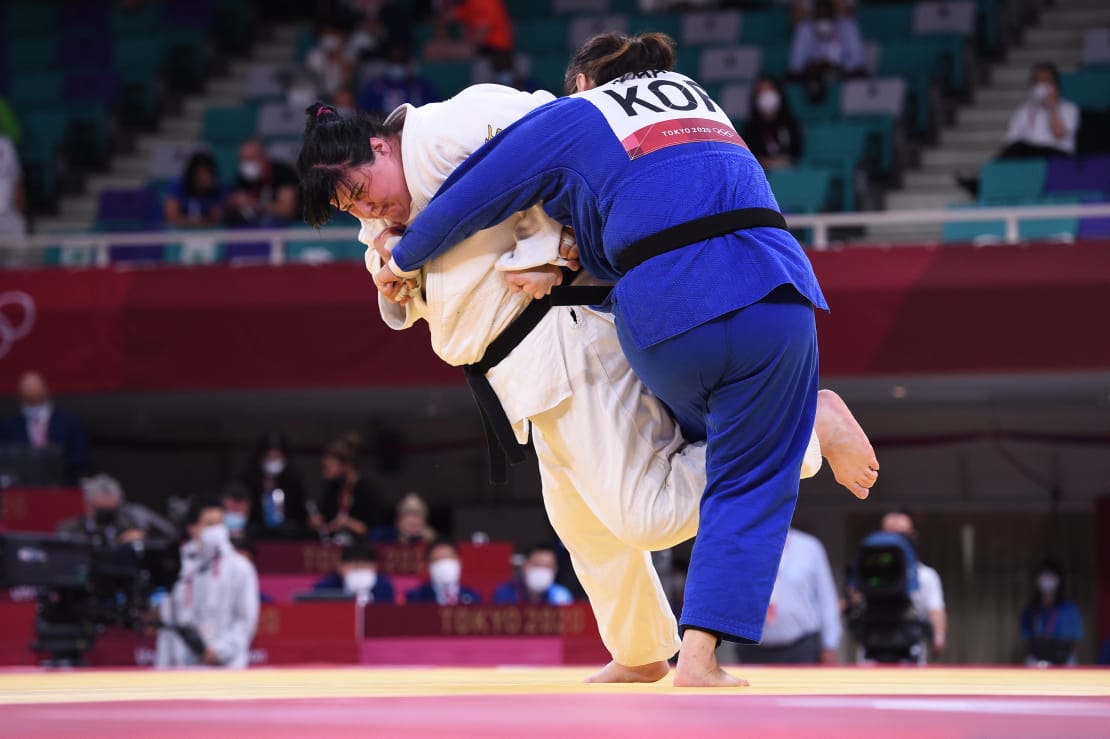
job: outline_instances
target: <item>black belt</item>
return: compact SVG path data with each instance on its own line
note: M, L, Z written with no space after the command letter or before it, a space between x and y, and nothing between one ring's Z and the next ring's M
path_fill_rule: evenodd
M517 464L525 460L525 447L520 445L499 399L486 377L486 373L503 361L528 335L539 323L555 303L548 300L535 300L488 345L481 359L472 364L463 366L464 375L481 412L489 454L491 483L502 484L507 483L507 464ZM564 280L568 283L572 282L578 274L564 268Z
M623 275L649 259L691 244L744 229L759 227L771 227L786 230L788 226L785 219L780 212L766 208L743 208L694 219L668 228L635 242L621 252L618 258L618 267ZM551 297L552 305L596 305L604 302L612 288L608 286L568 286L553 287Z

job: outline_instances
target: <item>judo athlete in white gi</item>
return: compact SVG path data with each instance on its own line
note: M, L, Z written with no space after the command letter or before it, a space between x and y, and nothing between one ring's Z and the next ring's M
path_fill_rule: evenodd
M182 548L182 568L180 576L172 591L159 606L160 621L167 627L159 629L156 646L156 666L161 668L200 665L248 668L250 647L256 631L259 609L259 591L257 574L251 562L234 550L230 542L227 527L222 523L223 509L217 501L194 503L186 522L191 539ZM195 651L179 633L178 626L191 630L202 640Z
M668 411L634 376L619 346L610 316L579 307L553 307L507 357L489 371L488 378L522 444L531 430L543 480L543 498L552 524L571 554L573 564L595 610L601 635L615 661L593 678L597 681L656 681L668 672L666 660L678 650L677 628L647 552L672 546L696 534L698 501L705 482L704 444L686 444ZM390 224L407 224L418 215L452 171L500 129L553 98L545 93L528 94L492 84L470 87L448 102L397 109L377 131L367 131L368 122L342 117L327 107L312 109L298 167L305 187L306 213L313 222L312 202L323 200L316 218L327 219L333 200L364 223L360 238L368 246L388 235ZM433 348L450 365L466 365L481 359L491 341L531 303L536 283L554 282L562 228L535 206L465 240L458 248L424 265L404 307L383 297L378 301L386 323L400 330L422 318L429 324ZM874 452L839 398L828 392L822 421L838 474L867 482L866 487L850 483L861 498L874 480L865 471ZM804 475L815 474L821 463L816 436ZM374 272L389 254L369 248L366 265ZM359 151L359 138L375 141L371 163Z

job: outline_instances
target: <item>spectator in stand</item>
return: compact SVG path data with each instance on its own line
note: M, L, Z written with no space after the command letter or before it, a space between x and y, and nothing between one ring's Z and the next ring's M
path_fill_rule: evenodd
M358 104L354 95L350 89L346 88L342 88L334 95L334 105L338 113L345 115L353 115L357 113L358 109Z
M448 23L458 23L462 25L466 41L475 49L478 54L488 56L498 52L512 52L514 43L512 24L507 10L502 0L443 0L444 9L440 17L441 34L445 33L444 26Z
M451 542L439 539L428 548L428 567L429 581L420 587L406 592L406 603L435 603L442 606L479 604L482 600L477 592L461 583L462 569L457 550Z
M1038 568L1034 592L1021 617L1021 635L1026 644L1026 662L1030 667L1042 664L1077 665L1076 646L1083 637L1082 617L1076 604L1064 596L1063 571L1059 564L1050 559L1044 559Z
M238 173L236 185L225 204L229 224L235 226L283 226L299 218L299 182L293 170L285 164L272 161L267 154L262 143L256 139L249 139L241 144L239 150Z
M803 139L801 128L790 107L780 82L765 76L760 78L752 85L749 115L742 132L742 137L752 153L766 170L795 166L802 155Z
M248 529L251 513L251 492L245 485L239 482L233 482L224 486L221 492L221 501L224 511L223 521L229 532L230 540L237 550L243 553L239 548L241 545L246 546L250 540Z
M1110 634L1108 634L1106 639L1102 643L1097 661L1097 664L1101 666L1110 666Z
M839 12L833 0L816 0L812 19L803 21L796 26L791 45L790 58L790 73L795 78L805 81L810 96L815 100L823 97L827 80L866 74L866 51L858 25L854 19Z
M308 520L303 482L299 470L291 464L288 440L281 433L271 432L260 437L248 460L246 467L240 479L249 492L248 521L248 536L259 539L304 536Z
M825 549L817 538L791 527L788 533L767 616L762 641L757 645L737 645L739 661L746 663L836 664L839 660L839 646L842 633L839 597Z
M381 74L366 81L359 94L358 101L360 110L377 115L385 116L403 104L408 103L417 106L439 101L440 97L430 83L415 71L411 62L409 48L398 43L391 46L388 52L386 65Z
M917 570L918 580L918 589L912 596L913 607L917 617L929 623L932 633L932 645L934 654L940 654L945 649L947 638L947 615L942 585L939 575L935 569L924 564L918 556ZM899 507L886 514L882 519L881 530L901 534L909 540L917 551L918 545L918 535L914 516L908 509Z
M377 528L371 534L371 540L383 542L394 542L413 545L418 544L429 544L437 539L436 532L428 525L428 506L416 492L410 492L399 501L396 510L395 525Z
M159 629L155 665L161 668L200 665L242 668L249 667L250 647L257 628L260 599L258 577L253 564L235 550L230 541L227 529L222 522L223 511L218 501L201 500L191 504L185 527L190 538L191 562L183 565L181 574L171 593L160 605L162 623L189 629L198 640L195 651L179 632L171 628Z
M0 425L0 443L40 448L55 446L61 449L64 467L63 474L66 481L73 484L89 467L89 445L85 430L79 418L54 407L48 386L43 376L34 370L21 374L17 384L17 394L20 406L20 413L6 419Z
M314 584L313 591L342 590L370 603L391 604L395 603L395 593L393 585L389 578L379 573L377 559L373 549L364 542L358 541L344 548L341 554L340 564L336 570L326 575Z
M1040 62L1033 66L1031 74L1031 87L1029 97L1012 114L1007 131L1003 139L1003 148L996 154L995 159L1039 158L1074 155L1080 120L1080 111L1076 104L1061 97L1059 71L1052 62ZM960 175L957 179L958 184L974 196L978 195L979 177Z
M550 546L536 545L527 550L525 562L521 569L520 576L500 586L493 594L493 603L498 604L524 604L567 605L573 602L573 597L568 589L556 583L557 567L557 560L554 548Z
M535 92L543 88L541 83L536 79L525 75L520 72L516 64L514 55L507 51L498 51L490 55L490 61L494 77L492 82L526 92Z
M337 90L350 85L353 77L355 59L348 46L348 35L343 26L333 20L321 22L318 28L317 43L308 53L305 60L305 65L315 78L318 97L332 98Z
M0 133L0 242L24 236L27 232L26 215L26 201L20 160L12 139Z
M322 460L322 474L325 486L319 500L319 513L313 517L312 525L318 529L326 529L335 543L346 545L358 540L364 540L380 520L380 504L377 492L369 481L362 474L358 467L358 450L362 440L355 434L349 434L332 441L325 449Z
M178 535L176 528L168 521L144 506L125 502L122 487L116 479L104 474L80 480L86 509L82 515L63 521L57 528L57 533L67 539L87 541L99 546L111 546L149 540L175 540Z
M223 204L225 193L220 185L216 163L212 155L206 152L197 152L191 156L181 178L169 186L164 203L164 215L166 224L175 227L215 227L221 225L224 219Z

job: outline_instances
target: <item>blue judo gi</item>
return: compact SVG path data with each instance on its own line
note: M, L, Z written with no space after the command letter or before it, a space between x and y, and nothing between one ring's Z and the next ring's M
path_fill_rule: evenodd
M574 227L583 266L597 277L617 281L611 300L622 347L637 374L672 410L689 440L707 439L707 485L701 501L700 527L690 568L680 628L694 627L736 641L758 641L798 492L799 472L816 411L818 359L813 307L828 309L807 256L787 230L755 227L697 242L654 257L624 273L618 266L621 253L633 242L695 219L742 208L778 208L763 171L720 108L695 81L674 72L648 72L623 78L540 107L491 139L452 174L393 250L393 262L400 270L411 271L468 236L540 201L552 218Z

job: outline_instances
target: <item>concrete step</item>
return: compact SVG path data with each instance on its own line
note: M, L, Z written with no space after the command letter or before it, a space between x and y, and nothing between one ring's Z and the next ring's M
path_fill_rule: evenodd
M1010 89L1021 87L1028 87L1030 83L1031 70L1027 65L1008 64L995 67L991 73L991 88Z
M97 193L106 189L131 189L141 187L145 184L146 174L139 175L117 174L113 172L99 174L89 178L86 183L86 193L94 200ZM67 207L68 202L62 205Z
M225 98L230 98L241 101L245 97L246 89L246 82L242 80L230 79L220 79L210 82L207 89L210 95Z
M295 45L291 43L265 43L257 46L252 53L252 60L256 62L275 63L289 63L293 61L295 56Z
M997 107L986 107L978 105L960 109L957 114L958 127L990 125L1004 128L1008 123L1013 111L1011 108Z
M241 104L243 100L243 96L234 92L225 91L219 92L212 92L202 97L187 99L184 104L184 117L195 118L202 121L205 111L210 107L235 107Z
M962 190L954 185L942 189L928 190L901 191L889 193L886 197L886 210L915 210L942 209L952 205L970 202L970 197Z
M1014 89L1005 89L985 88L976 92L976 108L999 110L1005 109L1011 112L1027 98L1029 94L1028 86Z
M954 128L946 129L941 133L941 146L946 149L951 148L956 149L981 148L999 145L1005 130L995 126L976 128L958 126Z
M1024 45L1035 48L1048 47L1067 47L1082 42L1083 28L1061 27L1048 27L1043 26L1030 28L1025 32Z
M1053 62L1061 69L1066 69L1078 65L1082 57L1082 47L1079 43L1061 47L1054 45L1050 47L1026 47L1012 50L1009 55L1008 60L1011 64L1024 65L1029 69L1034 64L1047 59Z
M128 156L114 158L111 163L111 174L130 177L132 176L146 178L150 168L150 163L148 158L144 156Z
M1049 8L1043 12L1039 26L1043 30L1096 28L1110 25L1110 9L1104 1L1095 7L1059 8Z
M176 139L183 139L187 140L199 138L203 128L203 120L194 118L177 118L164 121L161 127L160 131L164 136Z
M60 202L56 217L65 220L82 220L89 224L95 218L98 198L88 193L79 197L67 198Z
M922 190L927 191L953 186L955 174L960 170L952 169L924 169L907 171L904 175L904 191L910 191Z
M954 171L964 171L970 168L977 168L994 154L997 148L997 144L990 147L980 147L975 150L967 150L947 147L925 151L922 156L923 169L932 170L938 170L950 168Z
M91 230L93 221L89 218L72 218L57 216L53 217L40 217L35 220L35 232L41 234L60 234L85 233Z
M285 23L273 27L271 37L272 42L286 44L295 46L300 34L309 25L300 23Z

